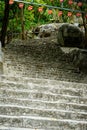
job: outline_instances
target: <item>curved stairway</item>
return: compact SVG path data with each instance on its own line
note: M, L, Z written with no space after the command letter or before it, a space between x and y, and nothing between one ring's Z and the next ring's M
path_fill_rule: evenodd
M5 56L4 70L4 75L0 75L0 130L87 130L87 92L86 75L84 78L83 74L80 74L79 73L78 79L74 76L77 76L78 74L73 72L73 73L70 72L74 69L73 66L69 66L64 70L62 70L61 62L58 63L53 66L52 61L47 63L46 61L41 62L39 58L37 64L37 59L33 54L31 56L29 48L25 46L17 46L9 45L5 48L4 52ZM31 58L32 56L33 55L33 58ZM67 65L67 63L64 64ZM72 78L69 77L72 76Z

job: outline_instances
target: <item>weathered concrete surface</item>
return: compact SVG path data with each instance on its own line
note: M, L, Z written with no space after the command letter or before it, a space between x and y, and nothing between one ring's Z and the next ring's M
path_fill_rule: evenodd
M24 128L25 130L29 129L29 130L33 129L38 130L36 129L49 130L86 130L87 126L87 96L86 98L87 90L87 84L71 82L60 81L56 80L42 79L38 78L34 78L11 76L4 75L1 77L0 84L0 128L7 130L14 130L13 127L19 129Z
M11 44L8 44L5 49L4 52L5 57L4 70L5 74L14 75L19 75L31 77L36 78L41 78L58 79L67 81L86 82L87 84L87 79L86 81L87 76L82 72L81 74L75 73L75 71L76 67L73 64L73 56L71 52L75 50L71 49L70 53L68 48L68 50L64 48L64 50L68 53L63 52L63 50L55 44L49 39L42 40L38 39L38 40L31 41L27 41L26 44L21 42L22 41L15 41Z
M36 39L33 44L33 42L29 43L23 43L22 45L21 41L16 43L16 41L11 44L8 44L4 50L5 58L5 62L4 66L5 70L5 75L2 75L0 79L0 126L1 130L57 130L87 130L87 75L82 73L78 74L73 72L74 68L71 63L67 60L68 56L73 50L68 51L70 50L64 50L65 52L59 47L52 42L52 43L48 42L48 44L46 41L41 44L41 43L40 39L36 42Z

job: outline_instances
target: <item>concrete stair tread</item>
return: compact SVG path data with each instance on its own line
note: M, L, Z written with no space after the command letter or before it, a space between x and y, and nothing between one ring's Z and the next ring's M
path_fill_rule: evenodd
M32 110L36 110L40 111L38 110L42 111L46 111L59 112L72 113L82 114L87 115L87 112L78 112L72 111L70 110L71 111L67 110L58 109L60 110L56 109L51 109L47 108L43 109L43 107L39 108L37 106L37 108L29 106L16 105L6 104L2 105L4 104L0 104L0 108L10 109L14 108L15 110L17 108L18 109L22 108L20 109L27 109Z
M54 96L52 95L57 96L57 95L61 96L59 95L69 96L69 94L72 98L73 96L76 97L80 97L84 98L85 97L86 99L87 91L87 90L84 91L79 89L75 91L75 89L67 89L63 88L65 89L61 88L57 89L53 88L55 89L51 88L53 89L49 88L49 89L44 88L40 89L36 88L31 88L31 87L27 89L22 89L24 88L18 89L19 88L15 89L14 87L12 88L13 87L9 88L11 89L7 88L2 87L2 89L0 86L0 94L5 93L6 91L6 95L8 93L17 93L22 94L20 93L25 94L26 92L26 95L31 93L32 94L36 94L34 93L41 94L48 94Z
M87 77L85 74L81 73L75 73L75 69L70 62L68 63L64 57L60 59L60 58L53 57L55 58L50 60L51 56L50 54L48 57L50 59L45 59L46 55L43 57L42 53L46 54L47 53L43 53L46 51L44 47L39 48L41 45L37 47L32 45L24 47L26 46L22 45L23 46L12 45L14 44L6 46L8 47L4 50L5 54L5 58L4 67L5 71L4 75L0 75L0 130L87 130L87 83ZM49 46L48 47L49 51L51 51L50 48L52 49L52 54L54 55L53 51L53 47ZM44 48L44 52L41 52L41 48L43 50ZM57 49L56 51L59 53ZM77 83L80 82L82 83Z
M0 94L3 95L8 94L10 96L12 93L15 97L15 95L19 95L20 97L21 94L26 95L25 97L28 97L26 96L30 94L35 95L38 97L40 96L38 95L42 95L41 98L43 96L44 98L44 95L52 96L56 97L58 96L62 96L65 97L63 96L67 97L76 98L80 97L78 98L83 98L87 99L86 97L80 96L74 96L67 94L61 94L63 95L49 92L45 92L31 91L33 90L28 91L24 91L18 90L19 91L15 90L13 90L9 89L11 90L7 89L9 90L1 89Z
M38 46L36 45L29 45L28 43L28 46L20 46L16 45L16 46L10 44L5 48L4 53L5 51L5 74L23 75L25 76L34 77L41 77L45 78L56 79L72 81L87 83L85 76L78 74L75 73L75 68L70 62L66 61L66 56L63 55L62 58L60 57L61 53L57 47L56 45L54 50L53 43L51 47L51 45L44 45L42 44ZM55 50L53 54L53 52L56 48L56 52L59 54L55 55ZM50 51L44 50L48 48L48 49ZM48 52L47 54L45 53ZM50 59L50 63L49 61Z
M8 93L4 92L3 94L3 91L1 95L0 93L0 97L8 97L12 98L10 97L19 98L24 98L22 97L27 98L34 100L32 99L36 100L34 99L40 100L47 101L45 100L50 101L48 100L53 101L54 100L55 101L64 102L65 101L66 103L73 102L71 103L76 103L80 104L78 103L87 104L87 98L85 97L74 96L66 95L57 94L57 95L42 93L43 94L39 93L32 93L28 94L24 93L25 94L21 93L17 93L13 92L14 93Z
M18 101L18 102L24 101L24 102L32 102L33 103L34 102L34 103L36 102L37 103L39 102L39 103L43 103L43 104L46 103L46 104L52 104L53 105L53 104L67 104L68 105L69 104L69 105L84 106L86 107L87 105L82 103L82 104L79 104L79 103L77 104L77 103L73 103L74 102L66 103L66 102L59 102L59 101L50 101L51 100L47 101L47 100L39 100L39 99L29 99L29 98L14 98L12 97L10 98L10 97L2 97L0 98L0 101L3 101L4 102L4 101L10 102L10 100L13 100L13 103L16 103ZM16 101L16 102L15 102Z
M18 115L15 116L11 115L13 116L9 115L0 115L0 119L1 118L5 119L3 118L11 119L20 119L18 120L23 119L31 119L32 120L33 119L37 121L39 120L42 121L46 121L59 122L63 122L68 123L66 122L71 122L79 124L79 123L83 124L87 124L87 121L83 120L79 120L65 119L60 119L47 117L33 116L18 116L20 115L16 116Z
M75 96L70 95L66 94L68 95L64 94L56 94L44 92L40 93L41 92L33 92L35 91L29 92L22 92L18 91L18 92L14 90L15 91L3 90L1 91L0 92L0 98L4 97L8 97L13 98L11 97L16 98L21 98L30 99L34 100L32 99L36 100L34 99L40 100L47 101L45 100L50 101L55 101L64 102L65 100L66 103L73 102L71 103L76 103L81 104L79 103L83 104L87 104L87 97L85 96L77 96L73 95Z
M11 119L8 118L10 117L6 118L5 119L3 123L5 127L6 125L6 127L9 126L7 122L8 119L10 124L10 129L11 127L14 128L12 127L18 128L18 127L20 123L20 128L25 128L25 130L29 129L30 130L35 130L33 129L38 130L62 130L60 129L68 130L72 130L72 129L74 130L79 129L83 130L82 129L86 130L87 122L83 121L79 121L73 120L75 121L71 120L63 120L49 119L47 118L46 120L42 118L37 119L37 118L34 117L25 119L24 117L22 118L15 118L15 117ZM21 121L24 122L28 122L26 123L21 123ZM12 130L14 130L13 128Z
M61 130L58 128L64 129L64 125L68 126L66 130L71 130L76 128L80 128L80 125L87 125L87 98L86 96L87 92L86 87L87 89L87 84L72 82L44 79L35 78L23 77L9 76L3 75L0 79L0 125L7 127L7 126L25 128L34 128L34 126L38 129L44 129L46 130L46 125L48 129L53 130ZM71 125L73 124L74 126Z
M19 98L21 99L17 98L14 98L5 97L1 98L0 99L0 104L3 105L5 104L10 105L8 104L12 105L16 105L14 106L18 105L22 106L20 105L27 107L32 106L33 107L37 107L38 105L38 108L42 108L40 107L45 108L55 109L59 110L57 109L68 110L73 110L79 112L83 112L81 111L86 112L87 112L87 105L85 104L81 104L73 103L69 102L71 103L64 102L54 101L48 101L38 100L34 99L36 100L32 99L34 100L30 99L26 99L22 98L23 99Z
M76 119L80 121L83 120L87 120L87 112L79 112L72 110L74 111L69 110L53 109L44 108L43 110L43 108L33 107L30 106L28 107L16 105L12 105L8 104L9 105L0 105L0 114L4 115L15 116L27 116L25 117L30 116L37 116L46 117L60 119L70 119L74 120Z
M37 78L39 77L34 78L26 76L19 75L21 76L17 75L8 74L4 74L0 76L1 80L5 80L3 79L10 81L17 81L15 82L20 81L22 82L22 79L26 81L30 81L28 82L32 81L31 82L33 81L33 83L41 83L41 81L44 83L48 83L50 81L53 85L57 83L58 82L62 83L60 82L67 83L69 82L67 81L62 81L58 80L60 81L52 79L47 78L49 79ZM71 81L68 83L82 84L84 83L71 82ZM87 84L85 83L83 84L87 86Z
M16 83L20 82L18 83L24 83L22 82L27 83L32 83L33 81L33 84L40 84L45 85L46 83L46 86L49 82L52 86L53 85L57 86L58 83L59 85L61 84L68 85L66 86L72 85L74 88L76 84L76 87L82 85L80 86L85 85L83 86L87 87L87 84L85 83L80 83L74 82L68 81L70 82L66 81L56 80L51 79L37 78L33 78L24 76L20 76L16 75L17 76L13 75L1 75L0 78L0 80L5 82L6 81L7 82Z
M14 127L6 127L0 126L0 130L45 130L47 129L43 129L31 128L26 128ZM55 128L54 127L54 129L55 129Z

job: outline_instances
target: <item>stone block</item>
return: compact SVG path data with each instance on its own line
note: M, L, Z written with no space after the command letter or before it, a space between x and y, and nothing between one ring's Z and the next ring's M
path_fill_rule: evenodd
M57 37L58 43L60 46L67 47L73 47L84 48L83 44L84 40L84 34L80 29L80 28L72 24L64 23L66 24L61 25L58 30L58 34Z
M80 70L78 71L83 71L87 73L87 49L78 49L80 50L76 50L72 52L73 54L73 64Z

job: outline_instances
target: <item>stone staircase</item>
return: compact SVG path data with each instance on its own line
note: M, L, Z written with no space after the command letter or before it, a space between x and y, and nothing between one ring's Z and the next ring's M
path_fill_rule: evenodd
M42 60L35 57L31 51L30 47L10 45L9 45L5 48L4 52L5 56L4 69L4 74L0 76L0 130L87 130L87 88L86 75L74 73L72 70L74 69L72 65L68 66L68 65L63 59L57 59L61 62L50 61L49 62L45 61L42 62ZM62 69L64 61L66 67L63 71ZM40 53L36 56L40 55Z
M87 92L87 84L77 83L53 80L33 78L21 77L15 77L3 76L5 75L1 76L0 87L0 129L4 130L5 129L9 130L20 129L18 128L23 129L28 130L26 129L32 130L30 129L57 130L87 130L87 96L86 98Z

